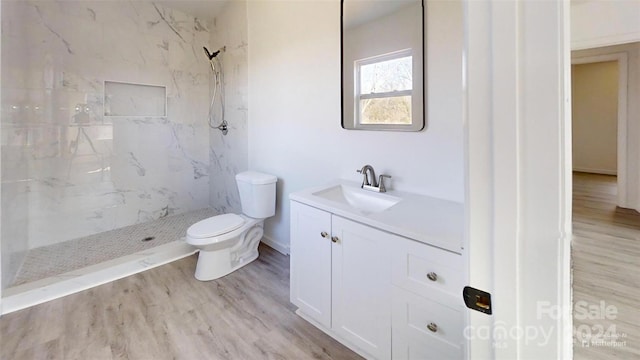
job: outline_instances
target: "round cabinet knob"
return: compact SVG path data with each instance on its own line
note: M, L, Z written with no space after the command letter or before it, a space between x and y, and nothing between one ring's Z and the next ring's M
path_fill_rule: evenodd
M427 327L430 331L435 333L436 332L438 331L438 326L434 323L432 322L427 325Z
M339 240L339 238L335 236L333 236L332 235L331 240L333 243L337 243Z
M320 232L322 233L320 234L322 238L326 238L328 237L328 233L323 231L324 232Z
M430 272L427 274L427 278L432 281L437 281L438 277L436 273L432 272Z

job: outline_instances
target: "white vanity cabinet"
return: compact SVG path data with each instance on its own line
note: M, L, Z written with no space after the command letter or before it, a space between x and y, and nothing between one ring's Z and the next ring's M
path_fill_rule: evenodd
M328 212L291 201L291 300L303 315L315 321L320 325L372 357L378 359L391 359L391 283L390 260L387 255L389 242L394 235L333 215Z
M290 264L290 300L306 315L325 327L331 327L331 230L331 214L311 207L302 205L296 202L291 202L291 236L290 251L291 255Z
M391 250L392 263L393 301L392 309L393 329L393 359L429 360L464 359L464 307L462 299L463 279L463 264L461 255L441 250L419 242L401 238Z
M465 280L462 250L463 208L461 204L414 194L391 192L395 204L376 209L381 202L390 199L387 195L371 195L348 182L340 182L291 194L291 273L291 302L298 307L298 314L348 347L369 359L427 360L464 359L466 350L463 333L465 325L465 309L461 295Z
M391 303L391 287L390 262L387 255L389 246L395 236L334 215L332 215L332 232L336 241L332 246L332 277L332 329L341 337L379 359L391 359L391 314L389 310Z

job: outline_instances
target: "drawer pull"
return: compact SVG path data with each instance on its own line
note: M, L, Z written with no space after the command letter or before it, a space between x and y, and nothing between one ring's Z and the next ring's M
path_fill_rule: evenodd
M320 234L322 238L326 238L328 237L328 233L323 231L324 232L320 232L322 233Z
M438 330L438 326L434 323L429 323L427 326L427 327L431 332L436 333Z
M333 236L332 235L331 240L333 243L337 243L339 240L340 239L336 236Z
M427 274L427 278L432 281L437 281L438 277L436 273L432 272L430 272Z

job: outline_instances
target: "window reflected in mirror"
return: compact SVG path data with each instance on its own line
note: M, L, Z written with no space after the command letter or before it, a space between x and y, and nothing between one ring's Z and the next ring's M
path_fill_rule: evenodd
M423 1L409 0L342 0L342 126L347 129L406 131L419 131L424 127L423 48Z
M356 121L360 124L393 124L410 125L412 121L411 108L413 82L412 71L412 60L411 49L400 52L378 56L368 59L356 61L356 96L357 102Z

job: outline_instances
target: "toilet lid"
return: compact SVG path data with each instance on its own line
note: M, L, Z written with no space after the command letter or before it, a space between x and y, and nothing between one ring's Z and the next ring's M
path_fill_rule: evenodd
M235 214L223 214L200 221L188 228L187 235L193 238L205 238L217 236L234 230L242 226L245 221L242 217Z

